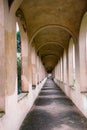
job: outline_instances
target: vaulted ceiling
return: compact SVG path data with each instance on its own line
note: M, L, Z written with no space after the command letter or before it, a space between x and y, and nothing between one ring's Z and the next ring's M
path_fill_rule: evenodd
M76 41L77 43L79 32L80 24L84 13L86 12L87 8L87 0L23 0L23 1L20 6L20 9L23 13L25 19L26 25L27 30L29 39L31 44L35 47L37 53L40 57L47 71L47 72L51 72L54 68L63 52L64 48L67 48L68 46L70 37L72 37L75 43Z

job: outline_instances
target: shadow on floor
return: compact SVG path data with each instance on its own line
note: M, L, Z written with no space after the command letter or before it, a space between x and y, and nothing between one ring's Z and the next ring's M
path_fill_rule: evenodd
M61 89L57 87L54 83L52 80L47 80L46 84L44 85L45 89L43 88L40 94L35 102L33 110L29 113L28 113L21 126L20 130L87 130L87 120L79 111L72 102L72 101L67 98L61 90ZM53 90L53 91L49 91L49 90ZM54 91L55 89L56 91L55 93ZM42 91L44 90L45 92ZM56 86L57 88L56 90Z

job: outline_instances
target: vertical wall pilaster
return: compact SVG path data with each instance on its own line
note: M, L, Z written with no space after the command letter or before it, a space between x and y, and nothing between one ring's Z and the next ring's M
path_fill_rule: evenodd
M5 61L6 63L5 58L5 26L4 19L5 21L4 8L5 8L4 5L4 0L1 0L0 3L0 111L5 111L5 91L6 83L5 85L6 81L6 66Z
M35 88L37 83L37 78L36 67L37 69L36 60L36 53L34 48L32 48L31 55L32 60L31 58L32 62L32 87Z

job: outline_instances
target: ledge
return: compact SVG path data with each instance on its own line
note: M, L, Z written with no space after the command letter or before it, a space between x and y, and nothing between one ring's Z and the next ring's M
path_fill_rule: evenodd
M80 93L85 95L86 97L87 95L87 91L81 91Z
M39 84L39 82L36 83Z
M28 95L29 92L27 91L28 92L23 92L18 95L18 102Z
M69 85L69 87L73 89L74 90L75 90L75 86L73 85Z
M36 87L36 85L32 85L32 86L33 91Z
M81 91L81 93L87 93L87 91Z
M5 114L5 112L4 111L0 111L0 118L2 118Z

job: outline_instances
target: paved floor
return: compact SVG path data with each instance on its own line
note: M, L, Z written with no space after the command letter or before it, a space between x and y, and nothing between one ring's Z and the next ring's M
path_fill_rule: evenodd
M23 122L21 127L20 130L87 130L87 119L84 117L82 115L72 102L68 99L58 86L56 86L56 85L52 80L48 79L39 95L39 96L36 101L33 107L31 112L28 114L27 115Z

